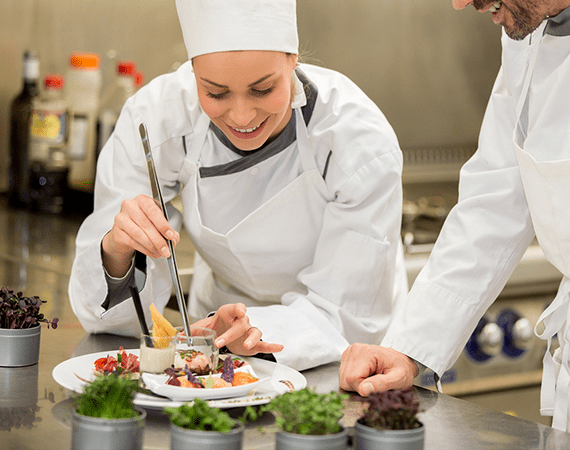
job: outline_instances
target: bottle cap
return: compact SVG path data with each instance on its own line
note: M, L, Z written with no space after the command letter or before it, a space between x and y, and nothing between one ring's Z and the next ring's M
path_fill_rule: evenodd
M49 74L44 77L44 87L46 88L59 89L63 88L64 84L64 80L61 76L53 74Z
M40 77L40 73L39 60L35 52L31 51L26 51L24 55L23 76L26 81L38 81Z
M133 75L135 72L135 62L131 61L119 61L117 65L117 72L118 74L129 75Z
M94 53L72 53L69 60L70 62L70 66L74 67L74 68L90 70L97 69L99 68L100 59L98 54Z

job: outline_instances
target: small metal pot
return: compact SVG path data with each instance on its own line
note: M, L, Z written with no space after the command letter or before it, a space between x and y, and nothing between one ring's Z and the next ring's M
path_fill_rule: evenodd
M171 450L184 450L192 448L203 450L238 450L242 448L243 440L244 426L236 421L236 424L232 430L226 433L221 432L209 431L186 429L175 425L171 423Z
M347 448L348 436L348 429L344 428L340 432L332 434L322 435L303 435L282 431L276 432L276 450L344 450Z
M2 350L0 353L0 367L17 367L33 365L38 363L39 359L41 331L41 326L38 325L31 328L19 329L10 329L0 328L0 347Z
M358 450L423 450L424 446L424 442L425 428L422 423L420 427L408 430L380 430L367 426L362 423L362 419L358 419L355 425L355 448Z
M141 450L143 442L143 433L146 420L146 410L139 408L135 408L139 414L133 418L121 419L105 419L86 416L79 414L74 410L72 412L72 450L95 450L106 449L110 450L114 449L119 450Z

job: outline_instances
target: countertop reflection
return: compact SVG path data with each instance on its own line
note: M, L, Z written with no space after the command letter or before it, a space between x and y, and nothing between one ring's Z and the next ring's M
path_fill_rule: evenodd
M41 310L49 318L58 317L60 321L57 330L42 328L39 364L21 368L0 368L0 448L12 450L69 449L71 442L70 411L73 405L73 394L57 384L52 377L52 370L59 363L75 356L103 351L116 351L121 344L124 348L138 348L138 340L110 335L88 335L80 325L70 306L67 291L70 271L75 249L75 237L83 216L45 216L9 209L0 195L0 284L28 295L38 295L47 302ZM420 417L426 426L425 450L489 449L554 450L570 449L570 435L545 426L486 409L468 402L419 388L423 412ZM274 450L274 422L271 416L265 415L248 426L245 434L244 449L259 450ZM144 436L144 449L170 449L169 425L166 416L159 411L149 410ZM338 389L338 364L331 364L302 372L310 386L320 392L327 392ZM345 426L352 427L362 409L358 396L352 394L343 418ZM242 408L228 411L235 416L241 414ZM264 432L258 430L260 425Z

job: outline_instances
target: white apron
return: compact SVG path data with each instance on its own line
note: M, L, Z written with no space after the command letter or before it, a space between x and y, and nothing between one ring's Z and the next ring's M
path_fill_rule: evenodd
M541 392L541 415L553 416L552 427L565 431L569 431L568 392L570 380L569 357L570 345L570 320L568 320L570 311L570 233L568 227L570 223L570 160L556 161L536 161L531 154L532 149L523 149L524 145L523 138L516 126L513 141L522 181L534 229L540 245L546 257L564 276L555 299L541 315L535 328L535 334L549 343L543 361L543 376ZM536 61L539 42L527 49L531 52L528 69L516 112L519 124L528 93ZM552 338L557 334L560 345L553 358L551 354Z
M199 188L216 182L216 178L199 178L199 158L202 150L213 144L207 140L209 120L205 114L201 117L189 146L180 177L184 187L181 193L184 207L185 223L197 251L214 273L197 261L190 300L190 315L200 317L226 303L242 302L249 306L261 306L280 303L281 296L289 291L305 292L306 288L297 281L297 274L305 267L311 264L322 225L323 211L328 201L325 182L317 167L311 148L306 127L299 108L293 110L296 115L297 146L303 173L276 195L244 218L226 233L220 234L205 226L201 217L199 205ZM223 177L232 177L231 184L236 195L240 195L240 180L256 171L255 167Z

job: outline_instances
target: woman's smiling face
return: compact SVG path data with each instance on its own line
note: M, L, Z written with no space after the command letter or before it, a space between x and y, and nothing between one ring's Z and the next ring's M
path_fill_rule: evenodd
M286 126L291 116L292 89L292 74L297 64L297 56L275 51L237 51L213 53L196 56L192 60L200 104L203 110L217 127L221 129L234 145L241 150L254 150L259 148L266 142L276 137Z

